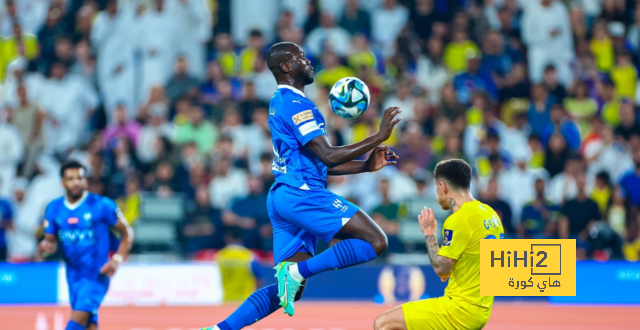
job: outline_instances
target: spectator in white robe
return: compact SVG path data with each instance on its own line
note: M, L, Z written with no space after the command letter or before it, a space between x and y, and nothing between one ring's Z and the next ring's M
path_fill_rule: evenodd
M158 138L163 137L171 141L175 132L174 124L167 121L168 111L166 104L162 103L156 103L149 106L149 115L147 123L141 129L138 141L137 150L137 154L140 161L147 164L151 163L158 158L158 152L155 146Z
M307 18L308 14L308 10L309 0L281 0L281 5L284 11L286 11L290 13L293 20L293 25L297 28L301 28L304 24Z
M274 1L256 0L235 0L231 2L231 34L234 42L241 45L246 44L247 39L252 29L259 29L263 34L266 42L269 43L273 41L275 36L275 27L279 16L280 6L274 5Z
M40 224L42 217L37 207L35 207L26 193L29 186L28 179L20 177L16 179L13 188L13 207L14 211L13 228L7 233L8 245L8 259L12 262L23 262L32 261L35 256L37 245L36 232Z
M98 99L96 91L80 77L72 74L67 74L67 67L62 62L56 62L51 67L51 77L44 83L41 94L41 107L46 116L44 126L45 150L55 153L64 154L88 140L88 124L93 112L98 105Z
M0 197L11 197L14 183L18 166L23 158L24 152L24 144L19 131L16 127L6 122L6 114L3 111L2 115L4 118L0 118L0 191Z
M38 73L26 71L28 62L24 57L19 57L8 64L4 93L5 93L4 102L0 102L0 109L6 106L11 107L16 107L20 104L18 97L17 91L20 84L24 85L28 92L28 99L30 103L39 103L39 98L44 81L44 77Z
M222 158L213 164L213 178L210 183L209 186L210 197L212 206L221 209L227 209L231 206L231 202L236 198L246 195L247 191L247 175L245 171L231 166L231 160L227 158Z
M249 76L247 80L253 82L255 89L257 97L262 101L269 102L277 88L277 83L272 74L267 68L266 62L263 55L259 54L256 58L254 72Z
M573 77L570 66L575 56L573 38L568 10L562 1L552 0L532 0L530 5L525 7L522 22L522 39L528 47L529 73L532 83L537 84L543 82L544 70L548 65L552 65L557 69L560 82L567 88L573 83Z
M175 6L171 6L172 2L163 0L155 0L153 7L148 9L139 17L139 21L137 25L140 30L138 36L137 44L140 48L142 59L142 65L141 76L142 84L138 98L139 103L143 103L148 100L151 89L155 86L164 86L171 75L174 63L180 50L181 41L181 29Z
M333 17L330 12L326 11L321 14L320 21L320 26L310 32L307 38L307 44L311 54L317 57L321 57L322 54L330 49L337 55L341 57L348 55L351 47L351 37L347 30L336 25Z
M109 0L105 10L99 13L94 21L91 32L91 41L98 54L97 61L98 83L107 113L111 113L117 104L124 104L128 110L127 119L135 118L137 107L135 96L134 41L131 30L135 16L134 8L119 5L116 0Z
M595 180L596 175L600 172L606 172L614 182L618 182L627 171L634 169L635 165L633 162L632 152L623 144L616 140L613 129L609 126L605 126L602 131L600 139L589 144L584 149L584 153L585 159L588 165L587 170L587 179Z
M46 205L53 199L63 196L64 190L60 183L61 178L59 173L60 169L60 164L55 158L48 154L41 154L37 161L37 166L39 174L31 181L26 194L29 198L30 207L37 211L41 218L43 218Z
M575 198L578 193L575 176L584 172L585 167L584 162L580 156L576 155L573 155L566 161L564 171L556 175L551 179L547 190L548 198L555 204L560 205L567 201ZM593 189L595 181L595 178L591 177L587 177L586 187L585 188L587 195L590 195Z
M206 79L206 44L210 39L212 35L212 14L210 9L207 4L210 1L202 0L179 0L179 4L177 14L179 15L181 31L180 46L180 53L186 58L189 65L189 74L201 80Z
M373 11L372 16L372 35L373 41L382 47L384 55L387 57L392 56L395 49L395 42L402 29L407 23L409 15L409 11L404 7L398 4L396 0L385 0L383 6Z
M516 150L510 150L514 161L515 165L510 168L503 173L498 182L500 186L500 197L509 203L512 210L522 210L526 203L535 198L535 181L542 178L546 183L549 179L549 175L544 168L540 169L531 169L528 165L528 161L532 153L527 145ZM512 222L515 226L520 220L520 212L513 212Z
M50 5L49 1L37 0L8 0L5 2L0 2L0 35L6 36L12 34L12 29L14 22L20 24L24 32L30 34L36 34L45 22L45 18Z

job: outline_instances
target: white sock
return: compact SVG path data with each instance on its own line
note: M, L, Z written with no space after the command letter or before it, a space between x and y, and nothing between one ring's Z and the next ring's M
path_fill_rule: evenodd
M214 326L212 330L220 330L220 329L217 325L215 326Z
M289 273L291 276L296 282L300 283L304 281L304 278L299 272L297 263L294 264L289 266L289 270L288 268Z

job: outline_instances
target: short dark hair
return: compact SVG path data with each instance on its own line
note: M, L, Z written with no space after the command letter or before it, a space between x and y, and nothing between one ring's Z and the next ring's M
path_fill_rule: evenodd
M66 160L62 165L60 169L60 177L64 177L64 172L68 169L81 169L86 170L84 165L78 161L76 160Z
M608 187L611 183L611 179L609 173L605 171L601 171L596 174L596 178L604 181Z
M249 35L251 37L263 37L263 34L261 30L253 28L255 29L250 30Z
M434 176L436 180L441 179L446 180L453 188L462 189L469 189L472 176L472 170L470 165L465 161L461 159L450 159L439 162L436 166L434 172Z

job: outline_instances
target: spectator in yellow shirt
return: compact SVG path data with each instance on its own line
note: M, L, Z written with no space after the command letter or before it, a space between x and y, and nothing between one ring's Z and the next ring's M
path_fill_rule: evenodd
M226 76L235 76L237 72L238 61L235 54L233 46L233 41L230 35L226 33L221 33L216 37L215 41L217 53L215 58L222 68L223 71Z
M243 77L254 72L254 65L258 55L263 55L265 46L264 43L264 39L263 35L261 31L257 29L250 30L250 33L247 47L243 49L240 55L240 72Z
M451 72L456 73L465 72L467 69L468 56L473 55L479 55L481 52L478 46L468 38L467 32L461 29L454 31L453 41L446 45L443 55L443 61L445 65Z
M127 179L126 186L126 195L116 200L116 203L122 212L129 224L132 225L139 219L140 215L140 209L142 198L140 191L139 179L134 176L132 176Z
M348 64L351 69L357 72L360 77L362 73L360 72L362 67L371 68L375 67L376 63L376 58L374 54L370 49L368 40L366 38L363 34L357 34L353 36L352 41L353 51L348 57Z
M31 34L23 33L21 26L17 23L13 23L13 34L8 38L0 40L0 82L5 81L6 70L7 66L11 61L20 56L24 57L29 60L35 58L38 54L38 40L36 36Z
M634 100L635 98L638 76L635 66L633 65L631 55L627 52L622 52L616 55L616 65L611 72L611 78L615 84L616 94L620 97Z
M596 66L598 70L606 73L610 72L614 65L614 50L611 38L608 34L604 22L598 22L594 28L594 35L590 44L590 49L595 59Z
M330 88L340 79L347 77L355 76L355 72L350 68L346 66L340 64L338 57L333 53L327 52L323 54L322 61L323 69L316 75L315 80L319 85L325 86Z
M601 97L605 102L602 108L601 113L602 118L605 122L613 127L617 127L620 122L619 110L620 106L622 100L616 93L614 82L609 79L604 79L602 83L601 92Z

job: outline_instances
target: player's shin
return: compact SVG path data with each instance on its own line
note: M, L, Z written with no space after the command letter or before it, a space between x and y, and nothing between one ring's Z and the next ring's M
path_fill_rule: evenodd
M280 308L280 301L277 294L278 290L276 285L271 285L258 290L251 295L225 320L216 326L221 330L236 330L241 329L258 321L266 317L275 311Z
M289 270L293 273L296 267L300 275L305 279L325 271L330 270L346 268L367 262L375 259L377 255L372 245L364 240L356 239L350 239L341 241L320 254L309 259L298 263Z

